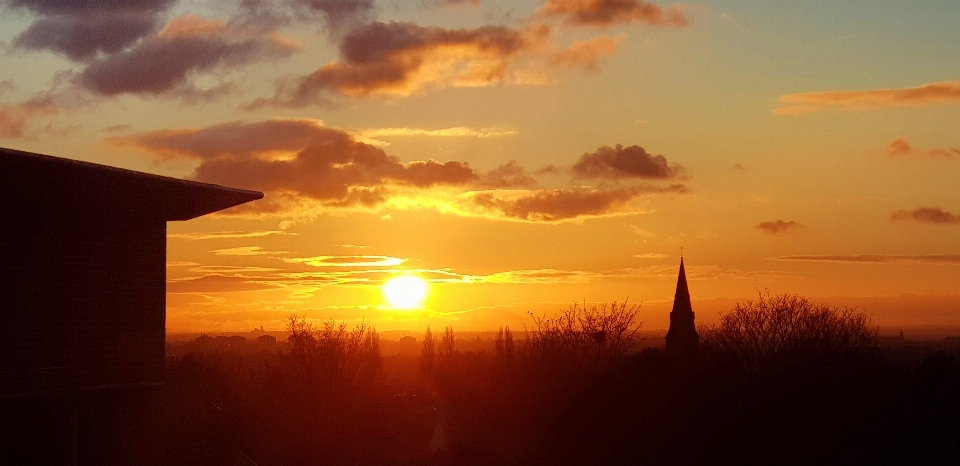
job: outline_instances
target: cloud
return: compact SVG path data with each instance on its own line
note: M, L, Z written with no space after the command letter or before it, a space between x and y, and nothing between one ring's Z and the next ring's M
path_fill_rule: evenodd
M160 16L175 4L177 0L138 0L86 1L64 0L0 0L0 2L16 8L22 8L38 16L28 27L13 39L13 47L26 50L49 50L63 55L75 61L81 61L93 58L100 54L113 54L156 31Z
M517 130L507 129L482 128L454 127L435 129L400 127L391 127L389 128L376 128L351 131L358 141L381 147L388 147L390 143L377 138L388 139L398 137L443 137L447 138L460 137L470 137L484 139L512 136L517 134Z
M641 0L547 0L543 7L537 11L535 15L561 17L564 24L575 26L587 26L605 28L623 24L638 23L654 26L686 26L688 22L683 10L679 5L672 5L669 9L665 9L659 5Z
M373 20L375 9L373 0L290 0L290 4L294 6L299 14L308 18L319 17L327 30L336 34L347 28Z
M257 230L253 231L231 231L209 232L180 233L168 234L167 237L172 238L192 240L227 239L261 237L273 235L297 235L294 233L290 233L278 230Z
M330 210L355 209L434 209L447 214L514 220L555 222L633 213L626 205L631 201L647 194L688 192L686 186L679 184L661 187L643 185L613 189L599 189L584 187L536 190L537 180L514 160L483 173L460 161L402 161L379 148L359 141L347 132L325 126L318 120L302 119L275 119L252 123L235 121L204 128L178 128L113 137L103 140L108 144L147 151L158 160L180 158L199 162L191 178L200 181L260 190L266 192L266 199L227 210L224 215L252 216L279 215L309 218ZM602 148L597 154L585 154L578 166L584 176L615 179L632 178L663 178L682 174L682 167L668 164L662 156L652 157L637 146L625 149ZM613 157L604 157L607 152L616 152Z
M529 188L537 185L537 181L533 178L515 161L511 161L482 175L479 185L489 188Z
M288 263L300 263L316 267L393 267L404 264L408 259L385 256L359 255L351 255L349 256L320 256L301 258L288 258L282 259Z
M920 150L913 148L908 138L903 137L894 140L889 143L885 150L885 154L891 158L929 158L952 159L960 158L960 148L942 149Z
M200 265L199 263L188 261L170 261L166 263L167 268L168 267L191 267Z
M438 27L427 27L408 22L374 22L350 31L339 44L341 60L328 63L309 75L280 81L273 97L256 101L250 106L275 105L296 107L329 102L329 95L341 95L357 97L379 94L408 95L429 84L438 87L456 86L461 87L489 86L508 80L508 68L522 52L543 41L548 30L544 28L521 30L500 26L485 26L473 29L449 29Z
M960 265L960 255L942 255L823 255L819 256L815 255L805 256L784 256L776 259L780 260L827 262L879 263L921 263L944 264L955 264Z
M684 176L685 172L682 166L668 163L663 155L652 156L642 147L637 145L625 147L619 144L612 148L607 146L600 147L595 153L584 153L573 166L572 171L576 178L599 178L612 180L633 179L661 179L680 178Z
M960 80L930 83L910 88L870 90L864 91L831 91L790 94L782 96L778 99L778 105L772 112L776 115L796 115L828 110L843 111L861 111L895 107L916 107L960 103Z
M255 189L271 193L288 193L317 200L332 207L374 206L384 202L390 193L389 185L425 188L442 185L461 186L480 181L480 176L465 162L414 161L406 163L376 147L356 141L350 134L340 130L322 126L322 122L306 119L275 119L256 123L232 122L201 129L175 129L144 133L108 139L111 144L138 148L152 153L158 158L187 158L201 160L192 177L199 181ZM250 207L258 211L281 210L283 197L268 195L267 199Z
M779 220L767 221L761 222L755 226L755 228L764 232L774 235L798 231L804 228L802 225L794 221L786 221L777 219Z
M601 58L615 55L619 45L627 37L621 34L613 37L599 37L575 42L568 47L555 53L549 58L549 62L554 65L561 65L573 68L583 68L588 70L595 71L599 68Z
M269 281L244 276L240 274L234 275L210 274L198 277L190 277L179 279L168 280L166 288L168 293L194 293L217 292L244 292L276 289L280 286Z
M588 188L551 189L531 191L490 191L470 193L468 197L470 203L492 215L510 219L539 222L557 222L575 220L583 218L599 217L635 213L623 208L627 203L644 195L656 193L687 193L686 187L680 183L666 187L640 186L608 190Z
M257 246L246 246L242 247L239 247L220 249L209 251L215 255L228 256L248 256L271 255L276 255L289 254L285 251L267 251Z
M668 255L667 254L659 253L646 253L642 254L636 254L632 256L632 257L644 259L660 259L668 257Z
M545 284L568 283L584 283L601 279L605 276L600 273L581 271L571 271L551 269L537 269L533 270L521 270L501 272L483 276L465 276L466 281L473 283L499 283L522 284Z
M188 15L172 19L159 33L140 42L130 48L91 62L76 77L77 84L97 94L107 96L122 94L161 94L175 92L187 97L194 96L203 96L204 92L192 85L189 78L197 72L238 67L262 59L285 57L298 48L292 41L272 33L231 27L222 21ZM215 89L206 93L215 96L220 89Z
M31 123L34 119L60 114L60 107L47 95L39 95L15 104L0 104L0 139L28 137Z
M891 220L896 221L916 221L921 223L938 224L960 224L960 215L945 211L938 207L921 207L913 210L902 210L895 212L891 215Z

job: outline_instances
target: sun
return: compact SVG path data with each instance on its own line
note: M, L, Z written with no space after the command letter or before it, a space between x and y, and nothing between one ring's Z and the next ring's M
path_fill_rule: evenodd
M383 286L383 293L387 300L394 309L414 309L421 308L428 291L428 285L426 281L420 277L415 275L398 275L386 281Z

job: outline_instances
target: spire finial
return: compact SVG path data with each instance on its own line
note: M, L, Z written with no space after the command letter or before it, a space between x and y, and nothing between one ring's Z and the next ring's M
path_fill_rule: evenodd
M683 259L683 251L684 247L681 243L680 247L680 251L681 259Z

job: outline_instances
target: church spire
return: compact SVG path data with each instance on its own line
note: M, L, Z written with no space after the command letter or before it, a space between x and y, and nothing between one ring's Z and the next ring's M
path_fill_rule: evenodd
M670 314L670 326L666 336L666 349L671 352L686 353L696 351L699 346L699 338L694 323L695 315L693 311L685 271L684 262L681 255L681 259L673 308Z

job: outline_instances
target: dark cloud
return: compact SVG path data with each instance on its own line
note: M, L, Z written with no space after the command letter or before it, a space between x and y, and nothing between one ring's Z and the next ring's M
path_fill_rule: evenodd
M778 260L808 261L819 262L842 262L865 263L922 263L945 264L956 264L960 265L960 255L856 255L788 256L779 257Z
M27 28L14 38L13 47L29 50L48 50L62 54L74 60L86 60L100 53L109 54L117 52L156 31L161 15L174 4L176 0L0 0L11 7L29 10L38 16Z
M233 122L202 129L179 129L137 134L108 140L113 144L136 147L151 152L159 158L180 157L201 159L193 177L200 181L260 190L270 193L285 192L316 199L330 206L343 207L357 205L374 206L386 200L390 193L386 186L391 184L425 188L440 185L465 185L479 181L479 175L464 162L414 161L406 164L376 147L357 141L346 132L324 127L316 120L273 120L256 123ZM256 209L280 208L270 203L270 194Z
M891 220L896 221L916 221L921 223L938 224L960 224L960 215L954 214L937 207L921 207L913 210L902 210L895 212L891 215Z
M687 188L680 183L666 187L640 186L609 190L582 188L554 189L519 193L480 192L472 195L471 202L483 209L501 214L508 218L530 221L545 222L553 222L576 219L584 217L596 217L617 214L624 205L633 200L646 194L661 193L687 193Z
M601 147L594 153L584 153L571 169L576 178L599 178L612 180L631 179L662 179L679 178L684 176L684 169L680 165L668 163L663 155L652 156L642 147L636 145L627 147L618 144L613 148L606 146Z
M278 36L232 30L223 22L190 16L173 19L159 34L141 42L132 48L92 62L77 77L78 84L100 95L113 95L129 93L161 94L176 91L183 93L197 92L188 81L191 73L209 70L220 67L234 67L247 64L258 59L282 57L292 52L296 47Z
M375 22L350 31L340 43L341 61L330 62L307 76L280 82L274 98L257 100L253 106L270 104L292 106L302 106L329 101L329 94L353 96L365 96L375 94L391 94L408 95L429 83L439 86L482 86L502 82L506 79L508 67L517 56L547 34L546 28L535 31L517 30L502 26L485 26L474 29L449 29L438 27L426 27L407 22Z
M577 26L588 26L604 28L627 23L640 23L655 26L686 26L689 22L680 6L674 5L666 10L659 5L641 0L547 0L543 7L538 10L538 15L561 17L565 24Z
M779 220L768 221L762 222L756 225L755 228L764 232L775 235L780 234L797 231L803 229L804 226L794 221L786 221L777 219Z

